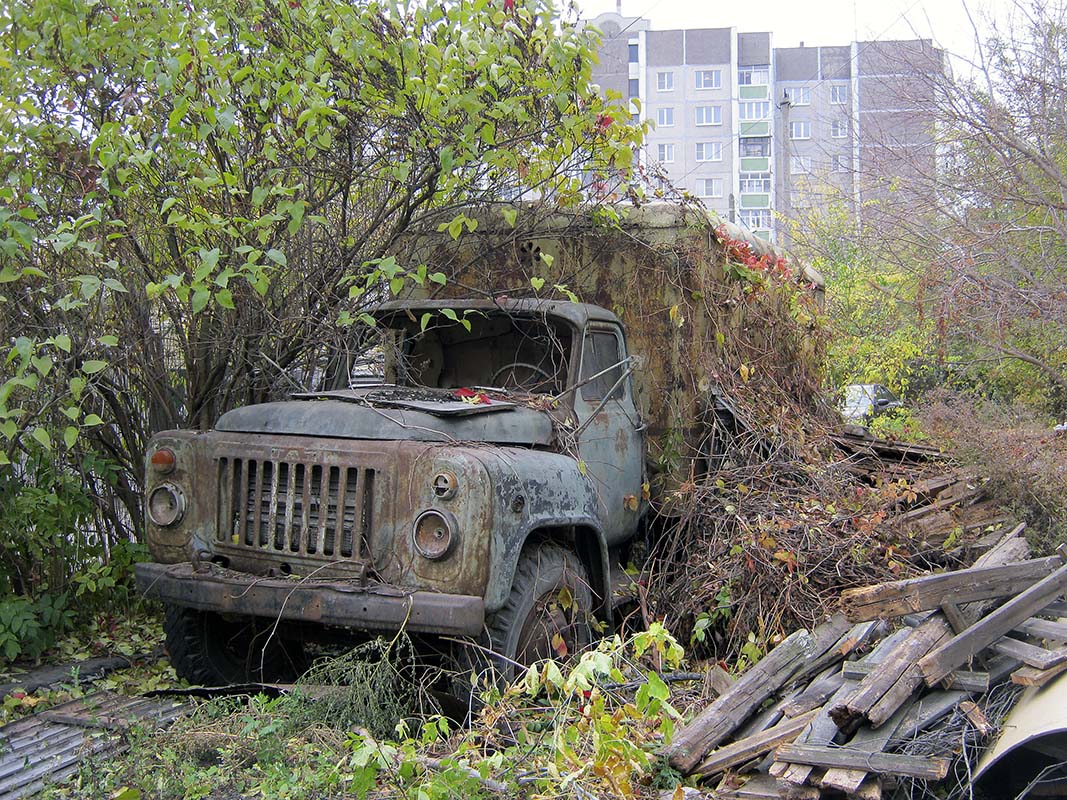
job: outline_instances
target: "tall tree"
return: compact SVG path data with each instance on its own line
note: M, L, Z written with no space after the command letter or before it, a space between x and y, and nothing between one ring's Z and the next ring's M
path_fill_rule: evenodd
M476 223L462 209L523 192L552 208L582 202L582 182L593 174L625 179L640 130L614 122L629 115L602 99L589 77L597 34L576 26L549 0L480 0L436 3L329 0L222 0L214 3L178 2L13 0L0 18L5 46L0 59L0 336L7 355L0 364L0 466L0 482L16 492L28 466L43 460L80 475L109 527L128 533L139 526L141 452L151 431L174 426L206 427L234 404L264 400L288 387L295 372L305 382L327 378L345 352L357 348L368 283L385 295L407 282L441 279L423 265L396 263L385 254L411 224L442 226L457 236Z

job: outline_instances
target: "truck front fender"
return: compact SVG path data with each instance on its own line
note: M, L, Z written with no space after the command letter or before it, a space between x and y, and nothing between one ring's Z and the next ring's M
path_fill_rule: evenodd
M477 451L490 476L498 514L493 529L490 547L491 561L485 595L486 612L491 613L501 607L509 595L518 561L523 549L531 540L556 539L573 548L586 566L594 594L604 607L604 599L610 596L608 549L595 488L572 457L557 453L517 448L495 448Z

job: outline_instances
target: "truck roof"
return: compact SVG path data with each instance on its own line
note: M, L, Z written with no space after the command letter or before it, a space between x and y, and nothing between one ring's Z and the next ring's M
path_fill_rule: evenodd
M565 320L581 331L588 322L604 322L621 326L621 322L614 313L597 305L565 300L549 300L538 298L467 299L429 300L420 299L392 301L380 304L370 312L377 317L400 311L435 311L443 309L461 310L466 309L481 311L486 313L499 312L530 316L547 316Z

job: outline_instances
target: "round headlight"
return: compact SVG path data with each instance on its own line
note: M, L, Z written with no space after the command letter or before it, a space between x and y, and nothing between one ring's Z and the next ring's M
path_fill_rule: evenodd
M455 517L450 512L431 509L423 512L417 517L413 526L413 543L416 550L423 557L432 560L442 559L452 550L457 533L458 526Z
M182 519L185 509L185 498L180 489L174 485L165 483L153 489L149 495L147 505L147 514L152 523L160 527L165 527L175 525Z

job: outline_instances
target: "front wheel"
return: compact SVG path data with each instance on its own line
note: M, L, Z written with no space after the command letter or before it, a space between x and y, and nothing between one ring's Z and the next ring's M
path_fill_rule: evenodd
M591 634L592 595L584 566L571 550L552 544L542 544L525 549L518 562L509 596L504 605L487 619L486 634L488 650L503 657L493 659L498 674L507 680L514 679L520 666L527 666L539 660L564 657L577 652L590 643Z
M292 680L301 674L304 665L303 650L299 642L280 638L271 621L247 617L231 619L215 613L167 604L165 609L164 628L167 649L171 663L178 675L190 683L215 686L252 682L280 682Z

